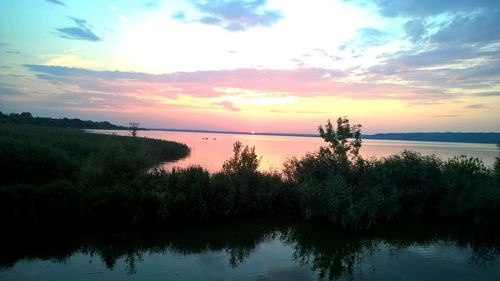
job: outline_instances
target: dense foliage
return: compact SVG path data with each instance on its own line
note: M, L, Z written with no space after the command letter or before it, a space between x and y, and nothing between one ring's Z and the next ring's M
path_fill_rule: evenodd
M328 143L333 155L341 161L347 161L349 158L354 160L358 157L362 142L360 138L361 134L361 125L359 124L351 126L349 123L349 119L340 117L337 120L337 129L334 128L330 120L325 124L325 128L322 126L317 127L321 137Z
M106 199L114 187L131 183L141 174L145 174L154 165L162 161L174 160L186 156L189 152L189 148L182 144L152 139L122 136L86 133L81 130L18 124L0 124L0 205L2 221L14 224L44 223L50 220L71 222L88 212L95 212L87 209ZM126 192L125 187L115 194L111 194L112 200L120 201L121 192ZM96 198L94 190L99 190L100 194ZM105 207L113 210L112 204ZM86 202L86 200L97 200L94 202Z
M496 159L494 166L495 175L496 177L497 185L500 186L500 143L498 143L497 146L499 151L499 155Z
M499 176L498 159L494 170L485 167L481 160L464 156L454 158L444 162L435 156L426 156L410 151L404 151L399 154L377 160L365 160L357 156L357 146L349 146L342 150L337 149L339 141L327 136L331 135L351 137L359 132L359 126L350 126L348 120L339 118L336 130L327 122L328 134L321 134L325 141L330 143L330 147L322 147L317 153L305 155L301 160L294 158L285 163L284 172L288 180L292 182L302 214L305 218L327 219L334 224L353 229L365 229L375 224L406 220L447 220L454 219L485 224L498 224L497 218L500 214L500 183L494 179ZM347 155L351 155L350 161L344 161Z
M221 172L211 174L199 167L166 171L152 167L159 162L184 156L189 149L179 144L150 139L90 134L75 130L23 125L0 125L0 219L7 225L85 225L102 226L163 225L175 222L261 215L287 214L308 219L326 220L337 226L352 229L365 229L377 224L419 220L424 221L458 220L471 223L498 225L500 210L499 159L493 169L486 167L479 159L459 157L446 161L409 151L381 159L363 159L358 155L360 126L350 126L347 118L339 118L336 129L329 121L321 134L329 145L300 159L292 158L284 164L283 173L258 171L260 161L254 149L237 142L233 146L234 155L226 161Z

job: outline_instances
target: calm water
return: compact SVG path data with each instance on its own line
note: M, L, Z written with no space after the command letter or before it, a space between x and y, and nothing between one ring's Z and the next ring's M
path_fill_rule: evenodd
M327 226L304 222L295 222L285 219L275 220L258 220L228 222L207 226L176 227L173 231L151 232L145 234L81 235L65 233L52 234L47 236L2 238L0 257L0 280L216 280L429 280L500 280L500 245L499 239L471 229L441 226L437 228L410 226L373 231L360 235L341 232Z
M257 155L262 156L260 169L265 171L271 169L280 170L284 161L291 156L301 157L308 152L316 152L320 146L325 145L321 138L280 136L247 135L229 134L202 133L155 131L139 131L139 136L171 140L187 144L191 149L191 154L187 158L164 164L165 168L170 169L174 167L186 167L192 165L200 165L212 172L220 171L224 162L232 156L232 144L238 140L245 144L256 147ZM494 144L480 144L435 142L398 141L376 140L364 140L362 148L360 153L365 157L384 157L398 153L405 149L419 152L426 155L434 154L446 160L455 156L465 155L482 158L486 165L492 166L498 154L498 150ZM127 135L128 131L118 131L96 130L93 132L123 134Z

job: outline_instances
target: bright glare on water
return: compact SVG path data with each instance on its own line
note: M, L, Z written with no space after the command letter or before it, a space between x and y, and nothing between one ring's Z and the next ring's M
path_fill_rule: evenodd
M268 136L252 134L248 135L232 134L208 133L153 131L139 131L139 136L170 140L185 143L191 148L191 154L186 158L162 165L167 169L174 167L186 167L192 165L199 165L212 172L219 171L225 161L231 157L233 143L239 141L250 146L255 146L257 155L261 157L260 170L265 171L272 169L281 170L283 162L290 157L301 157L308 152L316 152L320 146L327 144L319 137ZM412 150L427 155L434 154L445 160L457 156L464 155L481 158L487 166L492 166L498 154L496 145L490 144L409 141L378 140L363 140L361 151L362 157L374 157L379 158L399 153L404 150ZM126 131L95 131L106 133L114 133L124 135L130 134Z

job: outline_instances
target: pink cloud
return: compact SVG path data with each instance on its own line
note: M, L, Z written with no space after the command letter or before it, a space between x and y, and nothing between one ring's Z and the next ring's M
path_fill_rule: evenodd
M224 101L219 103L221 107L222 107L230 111L241 111L241 109L235 106L234 105L232 102L228 101Z
M141 73L109 71L95 71L83 69L52 66L28 65L31 70L38 73L38 78L60 84L73 85L85 90L109 93L135 94L149 96L153 95L174 98L180 94L196 97L217 97L223 95L214 88L233 88L246 89L261 92L280 92L292 96L306 97L325 96L335 96L353 99L392 99L410 101L442 99L450 98L439 91L395 83L378 83L373 75L370 80L352 82L346 79L346 74L342 71L317 68L302 68L290 70L251 69L247 68L230 70L188 72L180 72L160 75Z

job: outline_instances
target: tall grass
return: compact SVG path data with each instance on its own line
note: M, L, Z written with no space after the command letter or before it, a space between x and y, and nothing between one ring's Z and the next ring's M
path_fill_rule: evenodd
M29 125L9 124L0 124L0 185L13 184L43 184L62 179L74 182L81 181L95 181L95 184L111 184L117 180L126 179L147 169L158 162L177 159L185 156L189 153L189 149L186 145L173 142L142 138L135 138L123 136L96 134L91 134L75 129L67 129Z
M380 160L359 160L346 163L339 162L321 152L309 154L300 159L292 159L285 163L285 173L287 180L291 182L299 204L302 217L309 219L325 219L336 225L353 229L365 229L377 224L397 221L420 220L428 221L451 220L483 224L500 224L495 220L500 214L500 186L495 177L497 171L486 167L481 160L462 156L443 161L434 156L425 156L408 150Z
M294 188L302 217L309 219L323 219L342 227L353 229L366 229L378 224L397 221L420 220L428 221L453 220L485 224L500 224L493 219L500 214L500 183L495 178L498 173L498 168L492 169L486 167L481 160L475 158L459 157L443 161L435 156L424 156L416 152L406 151L381 159L363 159L358 155L361 142L359 138L361 125L350 126L348 118L342 117L337 120L337 129L328 121L324 128L319 127L321 137L330 145L320 148L318 152L307 154L302 159L292 158L284 164L284 175Z

